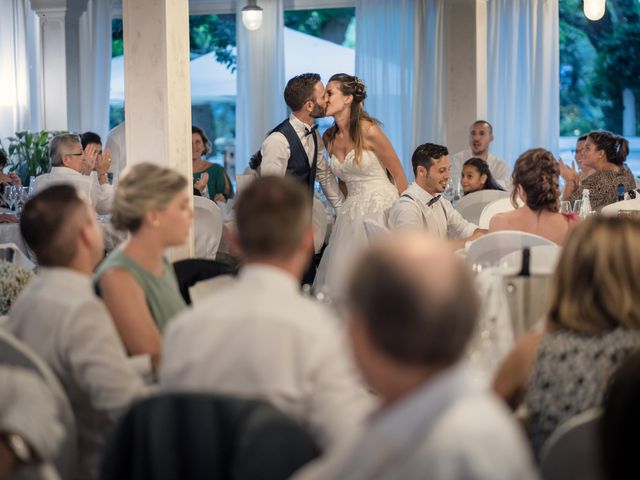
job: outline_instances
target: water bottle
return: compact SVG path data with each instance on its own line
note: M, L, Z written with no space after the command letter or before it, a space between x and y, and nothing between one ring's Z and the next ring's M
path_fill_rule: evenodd
M625 191L624 184L621 183L617 185L617 197L618 201L623 201L625 198Z
M592 212L589 195L590 193L588 189L584 189L582 193L582 199L581 206L579 214L581 219L587 218Z

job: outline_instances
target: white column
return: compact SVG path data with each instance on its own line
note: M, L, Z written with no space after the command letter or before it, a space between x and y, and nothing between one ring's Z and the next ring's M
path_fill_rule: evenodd
M175 169L190 179L192 175L191 144L191 105L189 73L190 64L189 47L188 0L123 0L123 22L125 77L125 104L126 156L128 165L144 162L150 162ZM194 248L191 238L189 244L172 252L172 260L190 256Z
M65 23L66 11L66 0L31 0L31 6L40 19L39 51L40 49L39 67L42 77L41 107L42 111L43 128L47 130L67 130L68 126L66 44L66 27Z
M487 9L486 0L447 0L445 14L446 56L446 117L448 146L451 153L455 153L468 147L468 138L469 128L473 121L486 117L487 113Z

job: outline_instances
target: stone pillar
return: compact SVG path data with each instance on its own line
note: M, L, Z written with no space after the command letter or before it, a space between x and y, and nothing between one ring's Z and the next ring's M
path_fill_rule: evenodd
M188 0L123 0L123 31L124 43L126 152L127 166L146 161L175 169L190 179L192 175L191 144L191 115ZM192 256L193 243L190 237L188 244L171 252L172 260Z
M66 25L65 21L67 9L66 0L32 0L30 5L39 18L39 47L40 53L38 70L42 76L41 89L42 128L48 130L68 130L67 82Z
M453 154L468 147L469 128L473 121L487 116L487 0L447 0L445 10L445 45L446 83L446 113L448 150Z

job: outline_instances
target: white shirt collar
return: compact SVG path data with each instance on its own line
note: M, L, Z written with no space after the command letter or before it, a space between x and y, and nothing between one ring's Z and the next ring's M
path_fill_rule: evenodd
M68 167L62 166L56 166L52 167L51 172L53 174L70 175L83 176L81 173Z
M407 189L407 192L418 202L426 205L435 197L429 193L414 181L410 185Z
M78 292L93 294L94 291L91 276L73 269L64 267L44 267L40 266L38 273L38 277L47 282L54 282L61 285L64 285L65 290L71 293Z
M275 289L279 291L285 291L295 292L299 291L299 281L289 273L280 268L266 264L256 263L249 263L241 269L239 276L240 280L250 283L258 283L263 286L267 286L271 289Z
M289 117L289 121L296 131L300 133L304 133L309 130L313 127L313 124L309 125L306 124L299 119L292 113L291 113Z

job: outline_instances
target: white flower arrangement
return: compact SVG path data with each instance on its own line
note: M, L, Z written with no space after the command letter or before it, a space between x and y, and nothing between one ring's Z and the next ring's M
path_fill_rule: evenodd
M7 314L18 295L26 285L35 275L32 271L17 264L11 263L4 260L0 260L0 315Z

